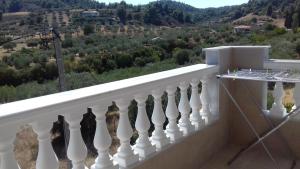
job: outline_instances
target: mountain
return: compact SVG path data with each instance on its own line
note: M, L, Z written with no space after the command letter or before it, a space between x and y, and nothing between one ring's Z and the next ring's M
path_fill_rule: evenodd
M195 18L197 22L203 22L207 21L212 22L212 21L219 22L230 22L251 14L258 16L266 16L275 19L285 19L285 25L287 28L298 27L300 22L300 0L250 0L248 3L240 5L216 8L212 8L202 9L197 13Z
M38 10L48 9L69 8L98 8L104 5L103 3L100 3L95 0L1 0L0 3L0 10L4 11L5 12L11 12L28 11L30 12Z
M246 14L252 13L260 16L265 15L275 19L285 18L285 27L290 28L298 28L300 25L300 0L250 0L248 4L241 6L240 10L243 16L248 15Z
M124 22L127 20L138 20L139 23L158 25L180 25L185 24L221 22L231 22L245 16L252 14L258 16L266 16L274 18L284 18L286 21L286 27L291 28L300 24L300 0L249 0L249 2L241 5L220 7L218 8L213 8L199 9L184 3L171 0L161 0L150 3L146 5L138 6L131 5L124 2L118 3L109 3L111 4L100 3L95 0L0 0L0 11L8 12L29 11L29 12L50 10L79 9L96 9L100 11L103 9L112 11L110 16L106 16L113 18L119 17ZM122 16L118 14L126 14L126 16Z

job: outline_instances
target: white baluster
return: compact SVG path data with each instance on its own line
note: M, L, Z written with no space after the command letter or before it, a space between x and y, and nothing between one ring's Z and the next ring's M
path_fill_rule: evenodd
M276 82L275 87L273 93L274 98L274 102L270 111L270 115L275 117L280 118L286 115L287 113L287 112L283 104L282 103L284 95L283 85L282 82Z
M139 135L139 139L138 137L135 147L134 145L134 150L138 153L141 159L145 159L147 157L151 154L155 152L155 148L151 143L149 140L149 138L148 131L150 127L150 123L147 115L145 105L146 107L145 101L146 103L147 96L143 95L137 95L135 98L138 104L138 113L135 125Z
M192 113L190 118L192 123L195 127L196 130L200 130L205 124L205 122L200 115L199 110L200 110L200 106L201 104L199 95L198 90L198 88L199 80L195 79L193 79L191 83L192 88L192 92L190 101L190 105L192 109Z
M38 137L39 146L38 152L38 156L36 162L36 168L39 169L58 169L59 167L59 163L56 155L54 151L51 143L50 134L51 128L53 127L53 123L56 119L57 118L45 117L41 119L36 119L36 122L32 123L32 127L35 132L37 133Z
M0 169L19 169L19 167L15 158L13 149L15 137L17 131L17 127L13 126L1 126L0 129L0 159L1 157L0 164Z
M211 113L212 115L212 122L218 119L219 117L219 87L217 79L214 77L210 78L209 78L207 82L209 84L207 85L208 89L210 98L210 105L209 103Z
M129 120L128 113L128 108L130 101L125 99L121 99L116 101L116 105L117 105L119 109L120 117L118 126L117 131L117 135L120 140L121 145L120 146L116 155L115 154L115 158L118 162L120 166L125 168L137 162L138 162L139 158L138 155L134 154L133 150L130 144L130 139L133 135L133 131Z
M200 97L202 105L202 107L201 112L200 110L201 115L205 121L206 124L210 124L212 121L212 113L211 113L209 105L211 100L210 101L210 97L208 91L208 79L203 79L202 81L201 79L202 85L202 89Z
M167 89L168 98L168 102L166 110L166 115L169 121L166 132L167 132L167 135L170 139L173 144L175 142L183 136L183 134L179 129L178 125L177 124L177 119L179 115L179 112L175 102L175 94L177 87L173 86L168 86Z
M295 105L293 106L293 110L294 110L299 107L300 107L300 83L296 83L295 86L294 92L293 95L294 95ZM300 119L300 115L296 115L298 116L295 118Z
M94 145L96 148L98 153L98 157L95 160L95 164L91 166L91 169L115 169L119 168L118 165L113 165L112 157L110 156L109 152L109 148L112 142L112 141L111 137L107 128L106 118L105 113L106 115L107 107L109 106L99 106L101 105L92 107L92 110L96 117L96 130L94 140Z
M190 113L191 109L189 103L187 92L189 85L187 82L181 82L179 87L180 89L181 96L178 108L181 114L181 117L179 125L181 130L183 131L183 135L186 136L190 133L194 131L195 129L195 127L191 124L190 117Z
M159 90L155 90L151 92L154 98L154 107L152 117L152 121L154 125L155 129L152 134L151 140L153 144L155 144L157 152L158 151L159 151L164 147L170 143L169 137L168 139L163 129L163 125L166 119L162 108L161 97L163 95L163 91Z
M69 146L68 144L67 154L68 158L72 161L72 169L83 169L87 168L84 163L87 155L87 149L84 142L82 138L81 131L81 127L80 123L83 117L82 113L83 115L84 110L82 111L78 111L78 109L75 113L74 111L71 113L66 115L65 118L69 125L70 133Z

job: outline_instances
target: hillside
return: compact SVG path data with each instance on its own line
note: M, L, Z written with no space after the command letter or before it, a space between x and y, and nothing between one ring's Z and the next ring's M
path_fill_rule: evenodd
M50 9L67 8L65 9L72 8L99 8L104 5L94 0L44 0L2 0L0 3L0 10L4 11L5 12L21 12L19 11L31 12L38 11L46 9Z
M234 20L252 13L259 16L266 15L275 18L287 18L289 21L300 17L294 14L300 13L299 10L300 0L251 0L245 4L234 6L229 6L217 8L213 8L199 9L180 2L169 0L163 0L152 2L146 5L140 6L134 6L123 2L119 3L111 3L107 4L98 2L95 0L55 0L51 1L45 0L2 0L0 4L0 11L9 12L32 12L50 10L82 9L106 9L117 10L120 6L126 10L127 14L133 11L136 12L140 12L146 24L164 25L169 23L174 24L183 23L187 18L188 22L192 22L198 23L215 21L216 22L226 22ZM292 27L292 23L288 23L288 27ZM151 14L156 19L151 20ZM114 10L113 15L117 14ZM150 18L146 18L150 16Z
M72 33L76 31L81 27L88 24L107 26L122 25L127 25L144 26L151 25L160 26L179 27L193 25L215 25L227 23L250 23L254 20L262 21L281 27L293 28L294 30L298 28L300 24L300 0L251 0L246 4L216 8L199 9L180 2L169 0L163 0L152 2L146 5L138 6L127 4L123 1L119 3L109 3L111 4L100 3L95 0L6 0L2 0L0 4L0 33L5 34L20 35L20 31L26 34L30 33L41 32L46 27L50 26L53 20L58 20L62 33L70 29ZM82 15L82 11L96 11L98 16L92 17L87 17ZM21 12L26 12L26 15L19 15ZM124 31L122 27L119 31Z
M261 16L268 17L271 19L275 20L275 22L283 22L282 20L283 18L285 22L284 24L280 23L279 24L279 25L283 25L288 28L295 28L299 27L300 19L300 0L250 0L248 3L240 6L236 14L242 17L252 14L257 16Z
M199 9L183 3L168 0L160 1L153 2L146 5L140 6L134 6L130 4L126 4L124 1L119 3L111 3L107 4L98 2L94 0L55 0L51 1L43 0L3 0L0 4L0 12L1 16L0 20L2 20L2 13L29 12L33 14L42 14L50 12L75 10L79 11L86 10L97 10L101 16L104 16L108 18L119 18L121 23L126 24L125 22L132 20L136 22L148 24L159 25L177 25L187 23L192 23L192 19Z

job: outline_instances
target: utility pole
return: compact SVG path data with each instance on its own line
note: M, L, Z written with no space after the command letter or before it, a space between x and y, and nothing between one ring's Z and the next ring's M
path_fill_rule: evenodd
M52 33L54 45L56 57L56 61L58 69L59 79L59 84L60 92L62 92L66 90L65 85L64 66L63 59L61 53L61 39L60 35L58 31L58 25L56 21L54 20L52 24Z
M65 75L63 58L61 54L61 39L60 35L58 31L58 24L55 19L54 21L53 19L52 26L52 34L54 47L55 49L56 61L58 69L59 79L59 86L60 92L62 92L66 90L65 85ZM69 141L70 135L69 127L67 122L64 120L64 116L60 116L62 117L58 120L63 123L64 136L65 146L65 151L67 154L67 149ZM67 159L67 168L70 169L71 167L71 161Z

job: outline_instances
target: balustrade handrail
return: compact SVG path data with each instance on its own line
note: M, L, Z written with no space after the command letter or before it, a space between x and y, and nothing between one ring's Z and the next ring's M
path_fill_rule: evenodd
M264 68L267 69L284 70L293 70L300 71L300 60L294 60L278 59L270 59L264 62Z
M152 90L158 88L165 89L167 85L180 84L178 83L185 80L189 81L194 78L202 78L206 76L210 76L218 71L218 66L201 64L189 66L152 74L136 77L118 81L83 88L39 97L18 101L0 105L0 126L11 123L23 121L26 123L33 118L50 114L51 116L56 115L64 114L65 110L75 110L78 108L82 107L86 108L96 104L101 104L101 101L114 100L121 97L124 98L133 99L134 95L139 93L150 94Z

